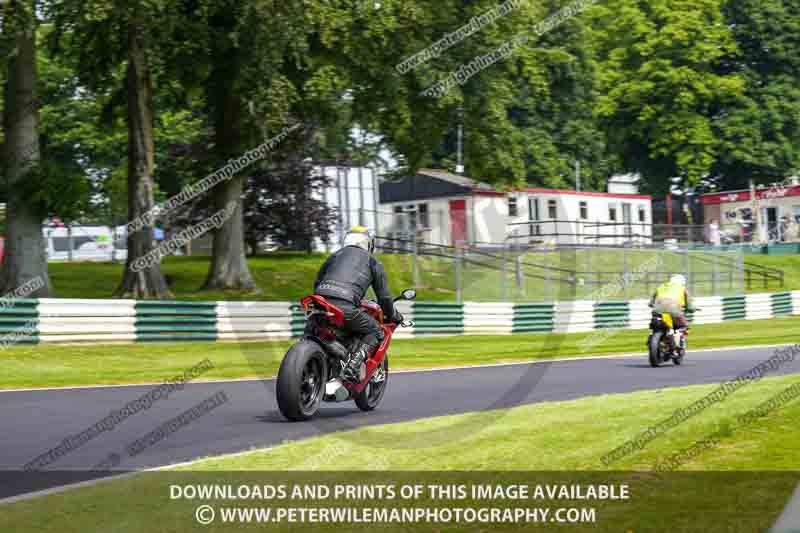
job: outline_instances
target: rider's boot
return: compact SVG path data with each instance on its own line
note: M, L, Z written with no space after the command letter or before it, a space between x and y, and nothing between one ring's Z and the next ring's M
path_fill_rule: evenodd
M682 335L679 329L675 329L673 332L673 344L672 342L674 354L675 353L679 353L680 348L682 341Z
M351 355L347 363L343 369L342 374L345 381L358 382L362 379L360 375L361 366L374 349L375 347L365 343L361 342Z

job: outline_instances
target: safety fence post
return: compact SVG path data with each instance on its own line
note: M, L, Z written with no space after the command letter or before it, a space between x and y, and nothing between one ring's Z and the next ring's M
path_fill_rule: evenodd
M623 289L624 298L626 301L630 299L629 282L632 278L629 273L629 251L626 247L623 250L623 275L622 279Z
M504 249L503 253L501 273L502 279L502 288L503 300L504 302L508 301L508 285L507 276L508 278L507 254L508 252Z
M413 284L416 288L419 286L418 258L417 241L415 232L412 236L412 276Z
M455 257L455 278L456 300L457 303L461 303L462 301L463 265L463 258L464 250L460 243L456 243L457 247Z

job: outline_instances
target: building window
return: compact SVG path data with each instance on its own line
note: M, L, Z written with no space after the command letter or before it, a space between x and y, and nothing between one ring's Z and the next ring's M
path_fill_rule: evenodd
M529 221L540 221L540 207L539 200L534 198L528 198L529 216ZM529 224L529 236L541 235L541 227L537 224Z
M615 204L610 204L609 207L609 221L614 222L618 221L617 220L617 209Z
M646 222L646 211L644 207L640 205L638 212L638 220L641 224Z
M508 217L514 217L518 216L517 198L512 196L508 198Z
M405 216L403 208L401 205L394 205L393 208L393 213L394 213L391 232L404 232L408 231L409 225L407 216Z
M550 219L557 219L557 205L556 200L548 200L548 215Z
M588 206L587 202L583 201L582 200L579 204L580 210L580 219L583 220L587 220L588 218Z
M417 208L419 215L419 223L422 228L430 228L428 206L426 203L422 203L417 206Z

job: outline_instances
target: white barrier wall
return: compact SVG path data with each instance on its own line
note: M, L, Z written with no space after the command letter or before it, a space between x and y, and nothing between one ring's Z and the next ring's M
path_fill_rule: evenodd
M502 335L511 334L513 329L515 312L513 303L488 303L466 302L464 308L463 333L475 335Z
M87 342L113 343L118 342L200 340L281 340L302 335L306 319L296 305L289 302L175 302L116 300L20 299L0 309L0 331L16 343ZM416 322L412 328L397 328L396 339L434 335L500 335L539 332L576 333L607 329L647 329L651 314L647 300L600 302L580 300L554 303L482 303L398 302L397 307L406 319ZM693 301L698 310L691 318L693 324L712 324L732 320L760 320L800 313L800 291L779 293L697 298Z
M216 306L216 325L218 338L226 340L267 339L284 339L289 337L292 330L292 317L289 302L218 302Z
M555 309L555 318L553 331L557 333L573 333L594 331L595 327L595 301L579 300L578 301L562 302L557 302Z
M39 342L85 342L89 341L110 342L132 342L136 340L136 300L130 300L54 299L49 297L37 300Z

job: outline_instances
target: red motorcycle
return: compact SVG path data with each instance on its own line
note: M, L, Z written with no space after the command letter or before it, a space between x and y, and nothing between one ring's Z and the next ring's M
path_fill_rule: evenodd
M409 327L414 323L407 320L400 324L386 320L379 305L373 301L362 300L362 308L379 322L384 332L384 338L381 344L361 366L358 383L342 380L342 373L359 338L344 329L344 313L320 295L311 295L302 299L300 303L305 313L307 321L304 337L289 349L282 362L278 374L276 395L280 411L288 420L299 421L308 420L315 416L322 402L343 402L353 399L360 410L367 411L375 410L382 399L387 386L389 367L387 351L393 334L398 326ZM416 296L416 291L407 288L396 300L413 300Z

